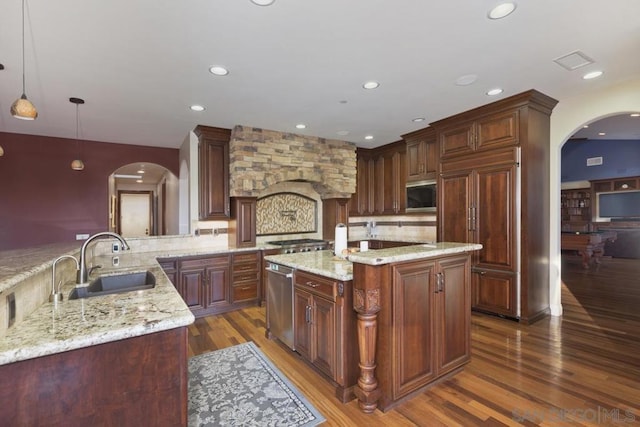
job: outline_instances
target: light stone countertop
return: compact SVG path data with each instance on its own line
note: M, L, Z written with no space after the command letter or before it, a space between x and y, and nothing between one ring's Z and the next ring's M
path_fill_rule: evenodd
M478 250L483 249L481 244L462 243L446 242L439 242L435 243L421 244L360 252L350 253L347 257L348 261L371 265L380 265L404 261L433 258L448 255Z
M482 244L475 244L440 242L441 243L421 244L351 253L345 259L335 256L329 250L321 251L265 256L266 260L293 268L344 281L353 280L353 262L374 265L382 265L397 262L432 258L482 249Z
M203 248L167 250L147 252L124 251L118 254L97 256L90 259L92 265L100 264L104 267L96 270L90 279L109 274L118 274L142 271L150 271L156 277L156 286L152 289L113 294L69 301L68 296L76 285L71 281L63 285L64 301L56 303L45 302L24 320L8 329L6 335L0 339L0 365L11 363L99 344L185 326L194 322L194 316L157 262L157 258L223 254L258 250L276 246L265 245L264 247L233 249L211 249ZM53 260L63 254L78 255L80 247L76 244L46 245L38 248L0 252L0 293L32 275L51 268ZM119 257L119 267L111 267L114 256Z
M284 265L293 268L328 277L343 281L349 281L353 279L353 272L352 263L344 259L334 256L332 252L328 250L323 251L305 252L289 254L285 254L265 256L265 260L275 263Z

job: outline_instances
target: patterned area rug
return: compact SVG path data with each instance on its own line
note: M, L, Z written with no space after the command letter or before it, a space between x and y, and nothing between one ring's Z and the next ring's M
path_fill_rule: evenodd
M193 357L189 361L188 415L190 427L211 426L316 426L326 420L318 412L256 346L252 341Z

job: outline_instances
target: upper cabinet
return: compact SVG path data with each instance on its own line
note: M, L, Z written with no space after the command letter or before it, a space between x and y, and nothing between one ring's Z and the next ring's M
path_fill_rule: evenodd
M375 165L375 159L372 150L368 149L357 148L357 163L356 192L352 196L349 202L349 216L357 216L371 214L374 210L374 197L373 192Z
M199 137L199 220L229 219L230 215L229 192L229 145L231 130L204 126L197 126L193 132Z
M412 182L435 179L437 174L438 154L435 130L431 126L402 136L406 142L406 182Z
M496 113L474 120L464 121L460 123L453 123L438 130L438 135L440 147L440 158L444 159L514 145L518 144L519 126L519 110L511 110Z

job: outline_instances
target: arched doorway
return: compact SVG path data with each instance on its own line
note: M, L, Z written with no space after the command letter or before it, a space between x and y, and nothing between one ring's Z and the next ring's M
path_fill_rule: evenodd
M156 236L178 234L178 199L179 187L178 178L167 169L162 166L152 163L136 162L119 167L108 177L109 199L109 230L120 233L125 237Z
M611 115L640 112L640 78L632 81L591 91L588 95L564 100L555 108L551 118L550 137L551 143L550 174L551 187L550 192L550 254L549 267L550 289L550 304L551 314L555 316L562 316L561 293L561 251L560 241L561 223L560 219L561 157L561 148L583 125Z

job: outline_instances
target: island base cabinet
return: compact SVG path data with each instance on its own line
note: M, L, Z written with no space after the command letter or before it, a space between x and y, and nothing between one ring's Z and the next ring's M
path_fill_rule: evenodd
M336 396L342 403L354 399L353 389L357 384L359 354L356 335L356 314L352 308L352 281L345 282L297 270L295 274L294 297L294 349L317 370L327 376L336 385Z
M59 353L0 366L0 402L0 418L2 425L13 426L164 426L187 426L187 399L188 387L187 364L187 329L182 327L170 330Z

